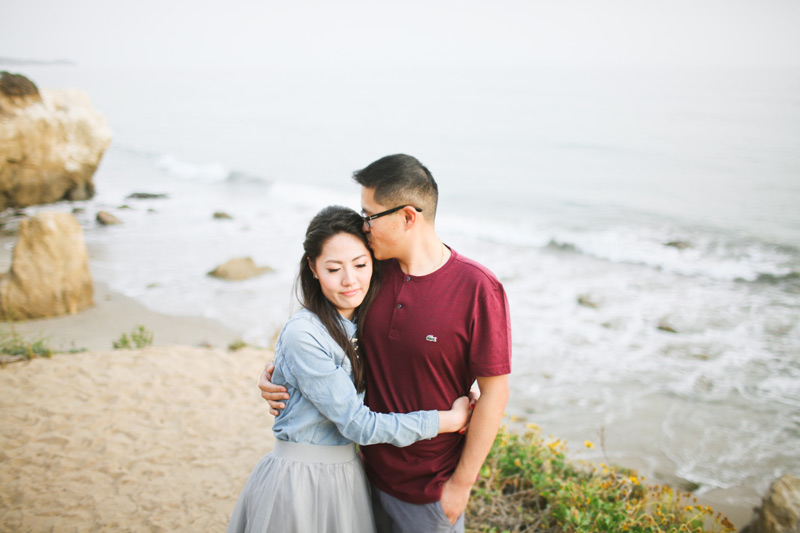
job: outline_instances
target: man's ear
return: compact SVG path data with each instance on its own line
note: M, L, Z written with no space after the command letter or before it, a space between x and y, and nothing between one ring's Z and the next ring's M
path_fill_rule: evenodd
M405 224L405 229L409 229L415 225L418 220L419 213L412 207L408 206L403 209L404 218Z

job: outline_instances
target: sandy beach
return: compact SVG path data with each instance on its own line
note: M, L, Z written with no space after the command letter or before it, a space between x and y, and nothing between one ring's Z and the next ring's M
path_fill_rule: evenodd
M255 348L227 351L232 333L203 319L168 317L151 312L127 298L100 290L95 308L74 316L27 322L14 326L20 333L46 333L52 347L81 347L95 350L9 364L0 370L0 386L4 392L0 404L0 531L223 531L240 490L252 467L272 447L271 418L255 384L259 373L273 353ZM111 341L140 322L155 333L155 346L140 350L111 350ZM219 348L197 347L206 342Z

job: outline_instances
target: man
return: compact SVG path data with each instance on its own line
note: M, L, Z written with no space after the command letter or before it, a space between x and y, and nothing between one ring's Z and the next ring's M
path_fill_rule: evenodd
M368 358L366 405L377 412L406 412L423 409L447 409L456 397L467 394L476 378L480 391L480 401L476 404L467 435L446 434L402 448L382 444L361 447L365 469L372 484L375 518L379 531L464 531L464 513L471 489L494 440L508 400L511 346L508 304L502 285L489 270L444 245L437 235L434 224L439 190L430 172L415 158L402 154L383 157L353 175L360 186L365 231L376 259L382 261L382 283L360 336ZM258 381L264 397L275 410L287 396L269 382L269 371Z

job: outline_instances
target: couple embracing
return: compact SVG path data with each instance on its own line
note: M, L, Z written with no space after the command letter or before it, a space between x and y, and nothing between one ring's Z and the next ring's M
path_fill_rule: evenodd
M298 274L298 294L302 307L284 326L276 346L274 367L268 366L258 383L276 418L273 427L275 448L256 465L239 496L227 532L463 532L464 514L471 488L495 438L508 399L511 347L508 302L502 285L489 270L443 244L434 228L439 190L430 172L415 157L399 154L381 158L353 175L361 187L362 214L337 206L325 208L313 218L307 230ZM476 380L479 391L469 391Z

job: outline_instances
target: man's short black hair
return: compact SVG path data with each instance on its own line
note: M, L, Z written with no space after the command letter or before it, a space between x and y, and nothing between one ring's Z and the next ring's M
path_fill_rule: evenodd
M406 204L421 208L427 221L433 221L438 203L438 187L429 170L414 157L406 154L395 154L380 158L366 167L353 173L354 180L364 187L374 189L374 195L375 201L389 208Z

